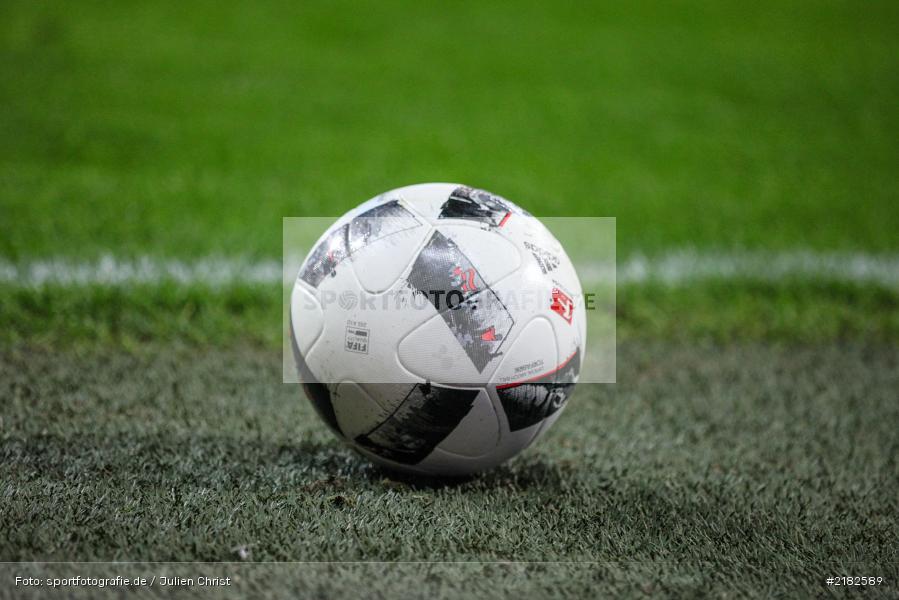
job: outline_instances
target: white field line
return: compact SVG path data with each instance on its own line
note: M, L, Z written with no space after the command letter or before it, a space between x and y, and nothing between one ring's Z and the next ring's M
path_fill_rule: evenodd
M614 270L610 262L579 263L576 268L584 284L616 281L618 285L637 285L649 282L657 282L670 285L683 285L702 280L749 281L777 282L786 280L839 282L876 285L899 289L899 254L871 254L861 253L797 251L777 252L701 252L693 250L679 250L652 257L637 255L623 259ZM206 258L189 261L153 258L121 259L108 255L92 261L78 261L64 258L33 260L15 263L0 258L0 284L21 288L39 288L47 286L73 287L179 284L184 285L196 284L217 287L292 282L296 270L284 274L280 260L251 261L237 258ZM300 261L293 259L289 263L298 265Z
M680 285L702 280L762 281L773 282L788 280L838 282L877 285L899 289L899 254L872 254L853 252L818 252L806 250L797 250L781 252L750 251L734 252L701 252L694 250L676 250L655 257L631 256L618 264L616 279L618 285L658 282L671 285ZM603 275L592 265L578 265L578 274L586 281L596 280Z
M86 287L93 286L110 287L140 284L151 285L172 283L186 285L197 284L222 287L238 284L269 284L281 282L282 276L281 261L271 260L256 262L241 259L219 258L209 258L187 261L143 257L136 259L119 259L109 254L93 261L77 261L60 258L13 263L0 259L0 283L26 288L52 285L66 287Z

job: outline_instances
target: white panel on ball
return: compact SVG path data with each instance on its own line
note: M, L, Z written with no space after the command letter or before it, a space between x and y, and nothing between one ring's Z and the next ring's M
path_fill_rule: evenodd
M368 432L371 428L373 423L378 423L387 417L390 411L383 408L371 397L354 382L341 382L335 388L332 401L337 422L343 434L351 439Z
M321 334L324 326L324 314L321 305L315 296L302 284L298 283L295 287L291 299L291 321L294 325L293 335L299 349L304 354L308 352L311 347Z
M424 242L432 228L421 219L420 224L376 240L351 254L351 264L362 290L368 293L380 293L392 288L417 254L417 250ZM381 217L370 217L370 221L376 221Z
M397 357L405 369L424 380L461 384L473 384L486 381L486 377L477 368L461 346L441 315L434 315L429 320L408 333L399 343L397 350ZM489 372L493 370L488 364Z

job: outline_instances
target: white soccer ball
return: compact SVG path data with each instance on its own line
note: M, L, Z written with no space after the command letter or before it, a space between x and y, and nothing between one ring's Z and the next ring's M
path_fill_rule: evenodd
M528 447L557 420L574 388L584 356L586 324L580 281L562 246L537 218L505 199L485 191L456 184L431 183L399 188L376 197L344 215L321 237L303 263L293 289L290 309L291 339L301 382L316 411L339 437L370 460L393 469L427 475L463 475L494 467Z

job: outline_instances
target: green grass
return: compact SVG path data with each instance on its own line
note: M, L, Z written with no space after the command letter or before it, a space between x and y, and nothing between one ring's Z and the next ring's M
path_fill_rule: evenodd
M618 255L653 254L688 245L707 252L731 248L893 251L899 250L896 165L899 161L899 37L899 14L894 3L867 3L864 10L839 1L757 5L751 10L736 3L671 2L565 7L532 3L514 8L476 3L442 6L257 3L48 4L5 2L0 17L0 257L17 263L40 257L142 256L272 258L280 256L282 216L336 215L382 190L422 180L458 180L494 189L541 215L616 215ZM150 339L225 344L237 339L276 340L277 308L267 288L208 293L202 289L34 289L0 288L0 340L143 342ZM801 282L784 290L742 285L731 297L714 286L672 292L653 288L621 290L622 332L643 335L824 339L863 334L895 339L897 295L877 290L850 291Z
M642 343L625 345L620 353L618 386L583 385L556 426L522 457L481 477L457 482L396 480L341 447L314 416L298 387L281 384L278 353L245 349L231 351L41 352L28 347L8 348L0 356L2 394L0 446L0 560L231 561L244 546L254 561L441 561L596 561L596 565L493 567L492 581L503 591L522 587L521 573L531 571L530 593L554 582L578 596L596 588L612 593L730 593L739 595L824 593L823 578L832 573L882 575L894 594L899 562L895 540L899 491L896 475L899 366L893 347L876 345L691 345ZM417 578L416 593L458 593L475 583L454 577L454 571L484 576L485 566L441 566L429 579L424 566L408 567L404 578L372 577L365 588L385 595ZM287 570L265 584L273 594L293 586L351 591L364 567L309 567L301 582Z
M282 291L279 285L256 286L238 285L222 287L157 285L18 288L0 286L0 342L11 344L29 343L45 347L110 346L132 348L149 342L225 348L246 343L257 347L280 348L283 340ZM839 283L794 281L785 283L723 280L678 287L657 283L620 286L617 291L616 324L619 341L664 339L802 341L810 343L860 339L896 343L899 339L899 295L894 289ZM604 312L589 320L596 327Z
M661 251L674 246L895 250L899 248L896 167L899 162L899 10L894 2L799 2L795 3L671 2L559 7L551 3L430 5L401 3L80 3L76 5L8 1L0 9L0 255L20 259L41 255L92 256L105 252L186 257L208 254L278 256L281 216L336 215L381 191L413 182L457 180L495 190L541 215L617 215L620 253Z
M173 342L198 346L226 346L246 342L280 349L282 334L282 299L280 286L253 286L237 284L220 289L197 285L185 286L170 283L162 285L142 285L119 287L88 286L84 287L49 286L38 288L22 288L0 285L0 343L20 343L24 341L49 347L88 345L131 347L149 342Z

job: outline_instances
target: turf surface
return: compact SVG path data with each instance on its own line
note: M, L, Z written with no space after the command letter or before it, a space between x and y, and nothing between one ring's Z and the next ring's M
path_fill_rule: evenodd
M582 386L556 427L521 458L481 477L459 482L401 480L372 467L331 438L294 386L280 384L280 356L266 351L201 352L189 349L136 353L45 353L26 348L4 350L0 363L3 396L0 476L1 560L238 560L242 548L253 561L313 560L592 561L610 564L566 566L569 579L558 584L583 594L601 584L614 593L651 588L689 594L704 591L751 594L825 589L821 579L832 573L899 576L896 540L899 485L896 476L899 358L892 347L873 344L696 346L667 344L625 344L619 355L619 385ZM349 589L329 575L348 566L329 571L311 569L306 585ZM396 583L387 578L370 581L371 589L389 596ZM444 592L464 590L465 581L435 577ZM276 589L297 583L286 574L269 582ZM544 585L559 581L549 573Z

